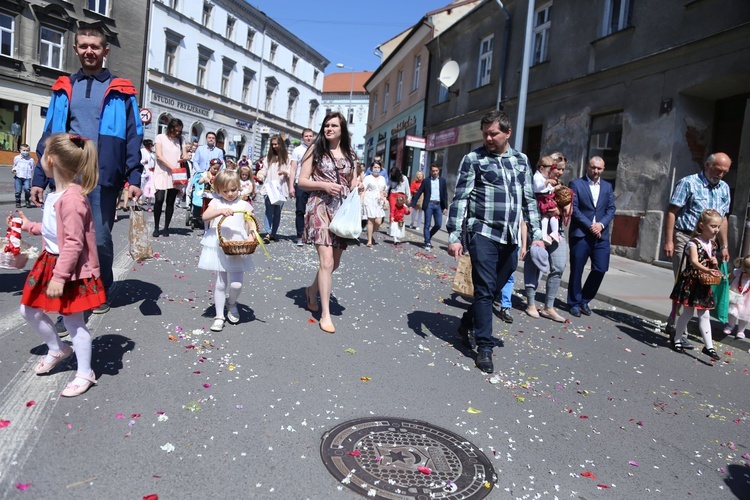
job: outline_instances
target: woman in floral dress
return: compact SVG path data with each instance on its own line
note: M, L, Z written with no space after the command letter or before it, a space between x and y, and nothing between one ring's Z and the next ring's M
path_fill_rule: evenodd
M310 193L305 213L305 229L302 239L303 243L314 244L319 256L320 265L314 281L306 290L307 307L312 313L319 310L316 298L320 292L320 315L319 328L328 333L334 333L335 329L330 316L330 297L332 289L332 274L339 266L342 253L347 246L347 241L329 232L328 228L332 219L343 201L359 184L355 171L356 157L350 146L350 138L345 118L341 113L333 112L326 116L316 140L303 157L298 186Z

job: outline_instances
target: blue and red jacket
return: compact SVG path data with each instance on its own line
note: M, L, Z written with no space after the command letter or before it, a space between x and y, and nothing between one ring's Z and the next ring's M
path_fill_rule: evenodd
M140 149L143 137L143 128L138 105L135 97L137 92L130 80L112 76L104 97L100 115L98 144L99 186L121 189L127 180L131 185L139 186L143 168ZM43 133L37 145L37 153L40 161L43 154L47 138L54 133L68 132L70 106L74 78L78 78L78 74L58 78L51 88L53 92L48 109ZM46 177L39 161L34 169L33 186L45 187L53 181Z

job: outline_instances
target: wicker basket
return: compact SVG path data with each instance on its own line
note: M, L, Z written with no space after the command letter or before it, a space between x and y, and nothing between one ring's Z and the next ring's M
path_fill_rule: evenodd
M572 202L572 192L568 187L563 186L563 187L555 192L555 201L559 208L562 208L568 205Z
M226 215L221 217L216 228L220 246L226 255L246 255L254 253L258 245L257 237L252 241L243 240L241 241L229 241L222 237L221 232L221 225L227 217ZM256 234L259 227L258 222L254 215L244 212L243 211L246 223L249 224L249 234Z
M715 275L709 272L701 270L697 270L696 273L697 277L701 284L706 285L711 285L711 286L720 284L722 278L721 275Z

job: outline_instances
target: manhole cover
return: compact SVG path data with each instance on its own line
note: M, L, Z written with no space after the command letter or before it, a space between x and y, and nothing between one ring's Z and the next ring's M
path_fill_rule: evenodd
M321 444L321 457L328 470L348 488L363 495L380 499L481 499L489 494L496 479L494 470L488 458L471 443L449 431L421 421L381 417L354 420L341 424L324 435Z

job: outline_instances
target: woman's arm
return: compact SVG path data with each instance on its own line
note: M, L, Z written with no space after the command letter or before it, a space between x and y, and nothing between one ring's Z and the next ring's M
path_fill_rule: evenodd
M313 170L313 158L314 146L311 146L307 151L303 157L301 170L298 184L303 190L310 191L323 191L332 196L338 196L341 191L342 187L340 184L332 182L315 181L310 178Z

